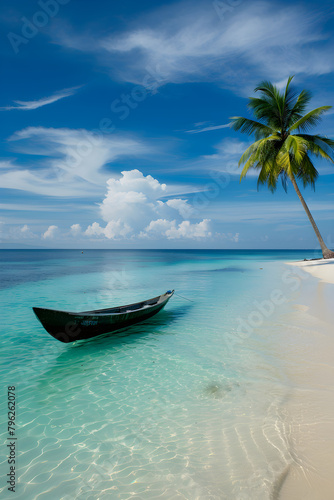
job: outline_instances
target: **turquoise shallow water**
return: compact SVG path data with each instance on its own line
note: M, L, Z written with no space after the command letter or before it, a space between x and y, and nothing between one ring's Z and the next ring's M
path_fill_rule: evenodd
M304 258L304 252L156 251L35 251L1 251L0 296L2 308L1 349L1 385L4 398L7 385L16 386L18 454L16 499L205 499L273 499L290 460L288 428L282 409L289 394L289 383L285 377L275 333L279 332L279 316L288 308L292 285L282 279L286 270L285 261ZM45 332L34 316L31 306L80 311L130 303L155 296L172 288L190 301L174 296L163 311L146 322L115 335L105 335L89 341L69 345L58 342ZM260 312L254 301L261 304L278 287L288 299L271 309ZM6 400L1 405L1 430L6 429ZM3 479L0 488L3 498L13 498ZM3 453L1 465L1 478L7 474L8 464ZM249 326L251 316L257 325Z

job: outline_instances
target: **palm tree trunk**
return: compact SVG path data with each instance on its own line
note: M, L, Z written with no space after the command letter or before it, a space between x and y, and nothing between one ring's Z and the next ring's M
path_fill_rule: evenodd
M307 205L299 189L296 181L293 175L290 178L292 183L299 198L311 223L320 244L324 260L325 259L334 258L334 252L328 249L325 243L324 242L319 230Z

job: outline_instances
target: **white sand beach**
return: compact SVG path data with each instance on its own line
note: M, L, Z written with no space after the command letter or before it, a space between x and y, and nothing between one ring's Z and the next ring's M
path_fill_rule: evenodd
M334 284L334 259L319 259L315 260L311 260L294 262L289 262L288 264L302 268L306 272L311 274L315 277L320 279L320 280L325 282Z
M293 305L294 311L283 319L282 343L284 347L287 373L293 384L293 389L286 408L290 429L292 464L280 492L279 499L284 500L299 498L306 500L333 500L334 490L334 344L333 326L334 316L332 305L334 296L334 259L312 261L292 262L288 264L299 267L320 281L303 279L297 302Z

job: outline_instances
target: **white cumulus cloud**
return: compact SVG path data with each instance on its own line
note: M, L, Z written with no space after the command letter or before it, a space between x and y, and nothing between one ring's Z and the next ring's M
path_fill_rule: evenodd
M192 223L189 221L184 221L178 224L177 224L175 220L171 221L164 219L158 219L158 220L150 222L149 226L145 228L146 234L153 234L166 236L169 239L175 239L184 238L189 239L206 238L211 236L210 227L210 219L205 219L198 223ZM145 236L145 233L141 233L141 236Z
M209 221L205 220L201 222L191 222L185 219L194 218L194 211L187 199L174 198L163 201L169 190L167 185L159 181L150 175L145 176L140 170L135 169L130 171L123 171L120 179L110 178L107 182L107 192L104 200L100 205L101 218L108 224L104 227L97 222L90 224L84 234L89 237L105 237L109 239L127 238L151 236L163 236L169 239L184 238L203 238L211 234L208 228Z
M145 227L151 220L168 216L174 218L177 216L190 215L192 211L192 207L188 204L187 200L181 199L170 199L165 202L160 199L166 197L168 192L167 184L161 183L150 175L145 176L139 170L135 169L130 171L123 171L121 179L116 179L112 178L107 181L107 193L105 198L100 206L102 219L106 222L124 220L132 230Z
M82 229L80 225L81 224L73 224L70 229L70 232L72 236L77 236L81 235Z
M194 212L193 208L189 205L188 200L180 199L171 199L166 202L166 203L169 207L173 208L178 211L180 215L184 218L192 216Z
M58 227L55 225L50 225L47 230L46 230L42 236L43 239L53 239L56 235L58 231Z
M111 221L107 224L105 228L101 227L99 223L95 222L86 229L85 235L91 237L99 237L103 236L109 239L123 238L127 236L127 234L131 232L131 228L125 223L120 220L116 221Z
M7 224L0 220L0 238L7 240L26 240L39 238L31 229L26 223L22 226L11 226Z

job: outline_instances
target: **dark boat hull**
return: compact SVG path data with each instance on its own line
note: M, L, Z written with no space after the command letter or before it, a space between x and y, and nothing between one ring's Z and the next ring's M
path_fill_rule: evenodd
M33 308L34 312L46 331L59 341L66 343L87 339L106 333L111 333L146 320L159 312L167 303L174 291L159 296L140 303L108 309L76 313L38 308Z

